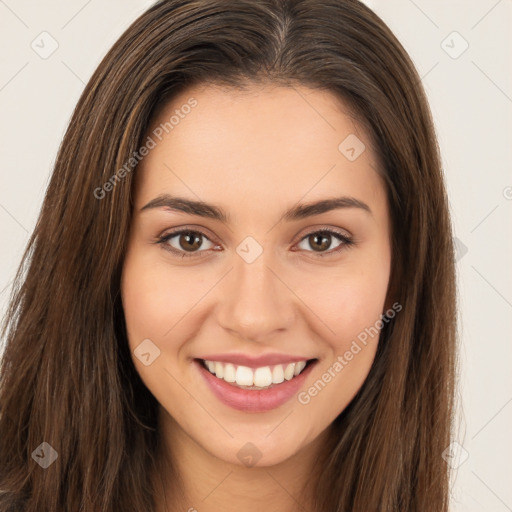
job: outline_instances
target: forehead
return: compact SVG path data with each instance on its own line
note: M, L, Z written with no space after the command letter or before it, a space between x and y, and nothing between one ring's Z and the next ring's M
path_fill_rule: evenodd
M382 195L383 183L377 171L378 165L368 136L358 124L343 101L332 93L300 86L289 87L255 86L242 90L211 85L201 85L182 92L160 110L147 133L155 142L155 146L141 162L137 171L136 204L151 200L159 192L177 193L218 203L238 203L247 204L257 196L260 209L267 200L283 202L298 201L304 196L311 200L328 195L346 194L364 196L366 200L378 200Z

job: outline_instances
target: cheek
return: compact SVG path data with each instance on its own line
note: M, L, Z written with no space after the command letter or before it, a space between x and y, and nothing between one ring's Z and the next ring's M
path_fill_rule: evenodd
M309 288L308 302L314 305L321 314L322 321L330 328L322 338L325 357L319 366L313 383L298 396L299 403L306 406L310 414L327 415L331 422L350 402L364 383L374 360L378 345L390 273L390 251L383 245L342 266L327 279L316 280L317 286Z
M352 278L332 294L332 299L326 306L329 323L333 325L333 330L336 334L334 344L336 349L345 350L347 344L371 327L380 319L383 312L387 286L377 287L374 281L369 279L365 276L359 280Z
M322 339L326 356L321 362L310 385L301 391L297 397L299 404L303 405L310 416L322 417L326 425L334 420L348 405L365 382L375 357L378 345L388 281L389 269L385 265L366 272L351 272L341 276L340 284L335 286L331 282L325 284L322 290L317 289L318 294L314 299L319 311L322 311L322 320L329 326L330 334Z
M184 299L181 292L186 289L186 283L181 283L179 272L169 272L169 268L163 268L161 263L147 257L147 252L136 248L128 253L124 263L121 284L121 294L131 356L135 367L140 377L151 392L160 403L164 404L173 396L174 406L180 411L187 410L187 401L180 400L183 396L181 387L171 375L175 375L175 358L180 349L180 340L187 339L188 333L179 332L183 323L173 328L190 309L190 301ZM138 354L150 352L149 364L145 364L144 359L139 359ZM146 340L152 340L149 346ZM139 347L145 346L143 352Z
M328 335L324 338L335 351L346 350L346 346L362 332L371 327L380 319L383 312L388 286L390 270L389 258L381 251L381 258L367 258L355 261L322 278L316 278L314 286L305 287L303 296L307 298L307 303L312 304L322 320L328 327Z
M146 338L153 338L161 340L173 326L190 308L190 303L195 295L199 295L200 289L195 293L187 284L185 274L181 275L180 272L172 272L160 262L153 260L149 261L142 251L135 251L127 256L124 266L121 286L123 307L131 344L141 337ZM186 297L183 292L190 289L190 297ZM197 287L194 282L194 291Z

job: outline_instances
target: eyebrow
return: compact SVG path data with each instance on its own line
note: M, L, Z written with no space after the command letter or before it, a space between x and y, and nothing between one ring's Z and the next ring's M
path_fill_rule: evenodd
M162 194L149 202L139 210L143 211L158 208L164 208L213 219L229 224L229 216L221 207L201 201L192 200L167 194ZM325 213L336 209L353 208L358 208L372 215L370 207L364 202L353 197L344 196L294 206L287 210L282 217L285 221L294 221Z

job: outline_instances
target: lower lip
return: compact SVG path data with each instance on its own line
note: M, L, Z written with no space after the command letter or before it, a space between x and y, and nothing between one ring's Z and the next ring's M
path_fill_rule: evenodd
M276 384L267 389L257 390L249 390L240 388L216 377L207 370L200 361L196 360L194 362L214 395L223 403L235 409L246 412L266 412L281 406L297 393L310 372L316 361L311 363L297 376L288 381Z

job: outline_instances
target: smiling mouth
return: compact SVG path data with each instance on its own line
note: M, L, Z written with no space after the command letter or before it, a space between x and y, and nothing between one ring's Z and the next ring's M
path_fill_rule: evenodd
M299 375L309 366L317 360L313 359L305 361L299 361L286 364L280 364L255 368L216 361L210 361L198 358L198 362L210 373L219 379L241 389L252 390L260 390L269 389L278 385L286 381L290 381Z

